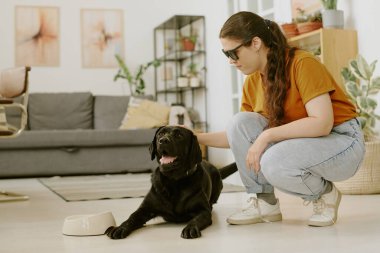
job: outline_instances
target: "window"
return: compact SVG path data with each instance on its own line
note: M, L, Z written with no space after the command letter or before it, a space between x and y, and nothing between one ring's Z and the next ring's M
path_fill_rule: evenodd
M250 11L256 13L264 18L271 20L274 20L274 16L275 10L274 6L276 1L274 0L229 0L228 5L229 3L229 9L230 15L239 11L245 11L243 10ZM244 82L245 76L233 66L231 66L231 85L232 97L233 115L240 111L241 100L242 92L242 87Z

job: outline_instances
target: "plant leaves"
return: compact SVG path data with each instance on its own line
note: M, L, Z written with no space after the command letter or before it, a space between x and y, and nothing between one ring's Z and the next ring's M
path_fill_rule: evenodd
M370 83L369 93L371 94L375 94L379 92L380 90L380 77L375 77L377 78L372 79Z
M372 72L370 67L365 59L360 55L358 55L357 60L357 66L360 73L362 77L366 80L370 80L370 77L371 79L373 73Z
M350 81L346 83L345 84L346 90L350 97L354 100L357 98L355 97L362 96L362 92L359 88L357 84L354 82Z
M135 75L133 76L123 60L120 56L121 55L116 54L115 56L119 65L119 69L117 73L114 78L115 82L118 78L122 78L127 80L129 84L130 91L132 95L137 94L144 94L145 86L145 81L143 80L143 76L145 72L149 67L153 65L153 66L157 67L161 64L160 60L156 59L146 64L142 64L139 66L137 71Z
M351 82L356 82L357 80L355 76L353 75L348 67L343 67L341 71L341 75L344 81L346 82L353 81Z
M369 67L370 67L371 75L372 76L375 70L377 62L377 60L375 60L375 61L371 63Z
M133 78L128 68L123 60L120 56L121 55L116 54L115 57L116 58L120 68L119 72L121 70L124 74L123 76L119 76L124 78L131 84L133 82Z

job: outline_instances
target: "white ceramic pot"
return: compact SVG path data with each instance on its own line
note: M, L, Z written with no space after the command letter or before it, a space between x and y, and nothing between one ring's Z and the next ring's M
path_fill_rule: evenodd
M344 27L344 12L341 10L325 10L322 13L323 28L330 28L343 29Z
M188 87L189 83L189 79L186 77L178 77L177 82L178 87Z
M197 77L191 77L190 80L190 86L193 87L199 87L200 85L200 79Z

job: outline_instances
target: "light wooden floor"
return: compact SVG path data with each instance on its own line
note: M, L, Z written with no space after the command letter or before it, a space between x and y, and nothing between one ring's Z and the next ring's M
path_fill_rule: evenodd
M305 207L302 200L282 193L278 193L284 220L281 222L239 226L228 225L225 221L227 216L243 206L247 197L244 193L223 193L214 208L213 215L213 225L202 232L202 238L191 240L180 239L180 233L184 225L162 223L159 219L130 235L127 239L115 241L109 239L105 236L77 237L63 236L61 231L64 218L71 215L96 213L104 211L112 211L118 224L134 211L141 202L142 198L130 199L93 201L81 202L66 202L43 186L35 179L13 179L11 180L0 180L0 189L27 194L31 197L29 201L0 203L0 253L7 253L35 252L44 253L74 252L83 253L110 252L115 253L119 252L180 253L224 252L281 253L329 252L340 253L370 253L380 252L380 195L370 195L354 196L344 195L341 204L338 223L334 226L322 228L308 227L306 221L310 214L312 209L311 205Z

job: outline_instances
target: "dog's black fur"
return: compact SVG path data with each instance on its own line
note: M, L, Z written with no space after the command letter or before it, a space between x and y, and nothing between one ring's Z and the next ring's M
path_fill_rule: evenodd
M236 166L228 166L219 170L209 163L202 160L202 155L197 138L192 131L182 127L174 126L166 126L158 129L150 147L151 158L152 160L156 157L160 165L152 174L152 186L139 208L124 222L118 227L111 227L105 232L111 239L121 239L126 237L135 230L143 226L146 222L155 217L160 216L166 221L177 223L188 222L180 236L184 238L197 238L201 236L201 231L213 223L211 218L212 205L217 202L223 186L222 179L233 173L237 170Z

